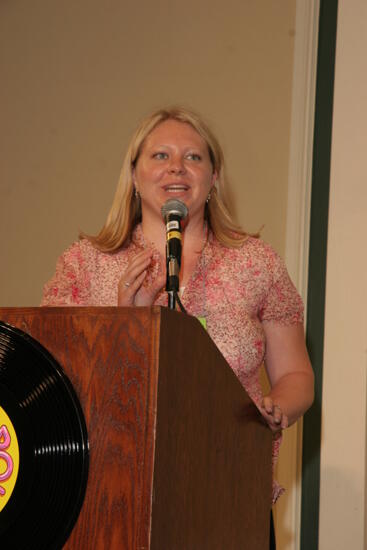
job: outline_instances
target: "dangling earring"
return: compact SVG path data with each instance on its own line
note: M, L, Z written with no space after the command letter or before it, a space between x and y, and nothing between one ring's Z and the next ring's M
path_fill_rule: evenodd
M135 186L134 188L134 193L135 199L138 199L136 200L140 199L140 195L137 189L136 188Z
M209 192L209 193L206 200L206 204L208 204L211 198L211 192Z

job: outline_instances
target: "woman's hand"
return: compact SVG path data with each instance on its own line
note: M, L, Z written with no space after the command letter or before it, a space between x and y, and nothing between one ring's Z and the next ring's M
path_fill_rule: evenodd
M270 395L264 397L261 404L260 411L264 419L273 433L276 433L288 427L289 423L288 418L283 412L280 406L274 403Z
M156 279L149 286L144 284L148 268L152 260L152 250L146 249L136 255L119 281L118 290L118 306L148 306L152 305L158 292L162 289L165 284L165 274L159 273Z

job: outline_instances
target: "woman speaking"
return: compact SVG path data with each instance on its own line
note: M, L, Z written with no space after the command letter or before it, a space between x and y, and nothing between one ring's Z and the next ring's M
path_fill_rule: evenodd
M181 107L156 111L139 125L128 148L114 200L106 222L97 236L82 235L59 259L54 277L45 285L42 305L53 306L167 306L166 277L166 227L162 218L162 206L170 199L177 199L186 205L188 212L183 228L179 299L189 314L202 318L209 334L257 406L274 435L273 450L273 466L278 456L281 431L300 418L313 402L313 374L304 342L302 301L289 277L283 262L271 247L256 237L248 235L234 222L228 205L223 155L220 145L210 130L197 114ZM263 396L259 379L260 367L264 362L271 387L269 394ZM273 503L283 490L273 481Z

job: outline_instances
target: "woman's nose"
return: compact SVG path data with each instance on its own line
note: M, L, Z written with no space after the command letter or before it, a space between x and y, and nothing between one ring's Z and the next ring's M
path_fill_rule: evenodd
M184 161L181 157L172 157L170 160L169 168L169 172L172 173L178 174L182 174L185 172L185 168Z

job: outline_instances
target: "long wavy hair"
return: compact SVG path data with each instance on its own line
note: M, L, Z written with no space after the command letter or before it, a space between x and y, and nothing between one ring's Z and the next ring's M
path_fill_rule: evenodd
M119 180L112 205L105 224L96 236L91 236L81 232L80 237L88 239L96 248L104 252L114 252L129 243L135 226L141 221L141 208L140 199L135 192L133 181L133 171L142 149L145 140L152 130L164 121L172 119L180 122L189 124L197 131L207 144L212 165L218 177L211 191L211 197L205 208L205 216L209 227L220 242L228 247L239 247L248 236L234 220L234 216L228 199L228 183L225 178L223 153L218 141L212 132L202 119L195 112L183 107L173 107L155 111L141 122L132 137L125 156Z

